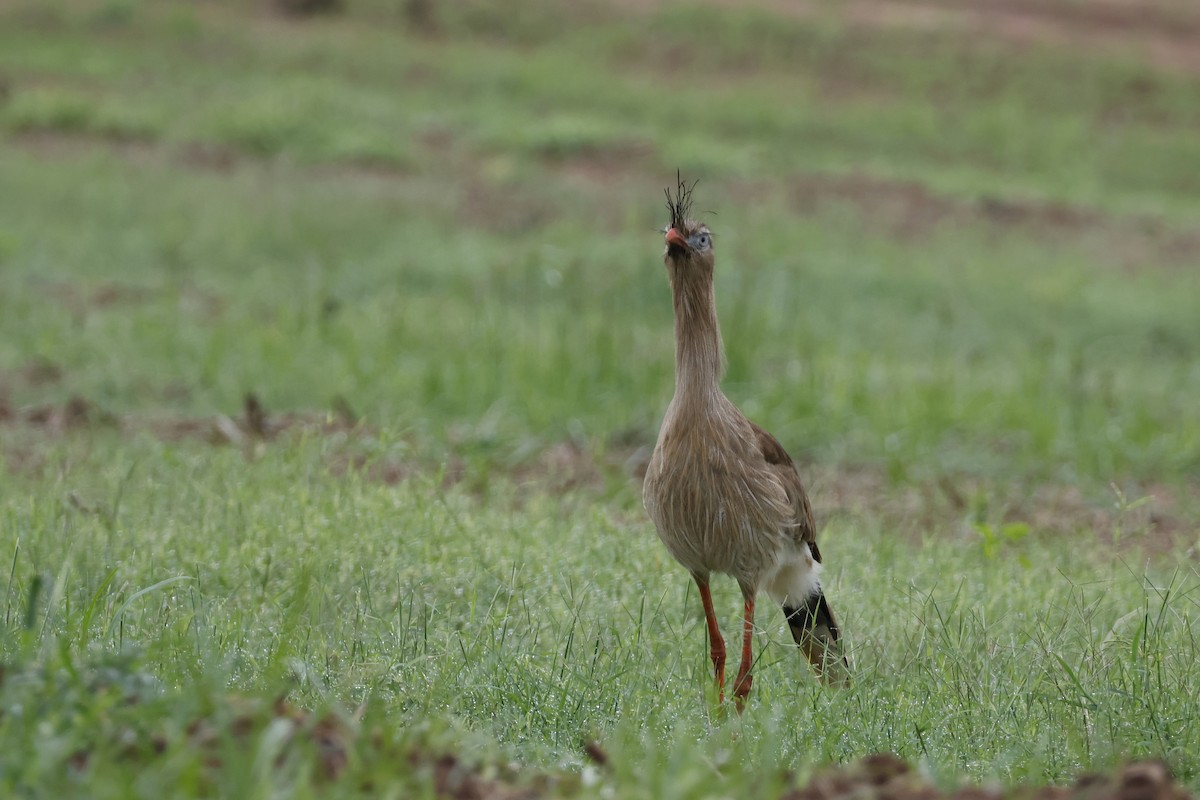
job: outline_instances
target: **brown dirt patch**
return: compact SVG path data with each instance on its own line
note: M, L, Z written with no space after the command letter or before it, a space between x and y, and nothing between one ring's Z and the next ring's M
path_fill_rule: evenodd
M216 294L191 285L174 288L154 288L114 282L92 283L81 282L46 284L43 292L67 310L76 321L82 320L91 312L139 306L170 296L172 300L177 300L181 309L192 312L205 319L211 321L219 317L225 309L225 300Z
M438 464L418 458L404 460L394 457L374 457L348 449L333 456L330 463L334 474L358 473L368 480L394 486L418 475L436 475L443 489L459 487L479 496L486 495L489 481L497 478L517 488L516 501L521 503L530 495L541 493L564 495L580 491L594 494L603 491L608 485L627 479L629 452L619 448L609 450L602 455L595 452L585 443L567 440L537 449L530 454L493 465L477 474L463 454L452 452Z
M973 199L940 195L920 182L890 179L863 173L801 175L792 180L790 192L793 206L799 213L812 214L828 203L849 204L873 226L881 228L889 236L909 240L929 235L939 228L969 224L982 225L999 233L1018 231L1048 242L1061 242L1064 237L1089 243L1100 260L1116 261L1126 269L1136 269L1151 265L1193 265L1200 261L1200 231L1174 229L1158 218L1110 215L1094 209L1049 201L1026 200L986 195Z
M155 154L160 145L151 137L92 130L62 130L50 128L32 128L9 133L8 143L41 160L52 160L81 157L94 152L99 145L127 160L141 163Z
M77 777L84 778L100 759L115 759L132 766L145 765L182 749L198 754L202 762L201 779L214 781L227 766L231 745L253 747L269 735L274 747L273 769L298 768L319 787L335 787L370 794L380 780L398 779L417 794L452 800L536 800L540 798L579 796L584 785L599 786L601 796L618 788L612 781L613 759L597 741L582 742L581 753L594 765L590 776L564 772L546 772L467 760L443 747L434 749L417 741L403 741L365 724L365 705L350 714L335 710L313 713L281 697L273 701L235 694L216 697L206 710L181 726L141 729L108 725L100 740L60 756ZM910 764L890 753L877 753L848 764L825 767L803 783L785 772L779 800L1188 800L1192 796L1176 782L1165 764L1157 761L1133 762L1109 773L1083 775L1070 786L939 789ZM116 701L130 706L141 702L136 691L128 691ZM113 691L102 677L93 680L98 691ZM118 741L116 753L107 745Z
M334 408L328 411L293 411L270 413L255 394L250 393L245 396L240 415L217 415L213 417L187 417L166 415L159 417L126 417L121 420L123 431L145 429L159 438L169 441L199 439L217 445L250 446L257 442L268 442L294 432L302 432L329 435L354 431L365 434L368 428L359 421L345 402L334 402Z
M1130 53L1157 67L1200 74L1200 14L1181 3L1157 2L1133 2L1129 0L1090 0L1084 3L1056 2L1052 0L997 0L985 3L960 0L852 0L844 5L848 19L863 24L948 29L971 35L993 37L1017 43L1059 46L1092 51L1099 49Z
M16 381L35 388L44 387L58 383L63 378L63 370L59 365L43 357L35 357L27 362L16 374ZM0 386L4 386L5 382L0 376Z
M221 173L232 172L246 156L234 148L224 145L207 142L192 142L184 145L178 150L176 157L179 163L184 166L199 171L211 171Z
M1110 774L1092 774L1081 777L1071 787L1016 787L1009 789L966 787L950 791L939 790L910 765L893 755L882 753L869 756L854 764L827 769L819 773L804 786L785 792L782 800L850 800L854 798L876 800L937 800L942 797L957 800L1001 800L1005 798L1025 798L1032 800L1184 800L1191 795L1174 781L1164 764L1151 761L1133 763Z
M1135 550L1151 554L1167 554L1200 544L1200 484L1180 489L1160 484L1141 485L1131 482L1123 489L1114 485L1107 494L1093 496L1074 485L1000 482L967 476L943 476L935 480L912 483L893 483L882 468L810 464L799 467L809 486L820 527L833 518L884 519L892 532L918 541L926 536L952 536L983 543L982 527L989 526L993 531L1023 529L1033 536L1088 535L1122 550Z
M443 488L458 487L484 498L493 480L515 487L517 504L536 494L596 496L632 481L640 487L653 445L641 433L620 433L597 449L585 441L565 440L533 448L523 455L489 454L476 469L467 445L454 445L436 459L415 445L405 457L365 452L358 443L376 439L378 432L360 420L344 399L337 399L330 410L270 412L255 394L246 394L240 414L193 417L177 415L114 415L77 394L64 402L15 408L0 390L0 427L18 428L27 435L13 439L4 454L11 473L39 472L47 463L35 440L105 428L128 436L143 431L168 442L189 440L241 448L248 459L256 459L270 442L294 434L344 437L327 461L333 475L352 475L393 486L417 476L435 476ZM928 536L951 536L983 542L985 531L1023 530L1022 535L1086 535L1117 548L1155 554L1177 553L1182 546L1200 550L1200 484L1172 485L1126 481L1104 493L1089 494L1076 485L999 481L966 475L946 475L930 480L893 482L881 466L805 463L797 466L813 500L819 528L836 519L886 520L890 532L918 541ZM46 367L30 365L35 374Z
M69 433L107 428L126 436L145 431L165 441L199 440L214 445L231 445L243 447L252 455L257 444L271 441L292 432L307 432L325 435L354 431L364 436L370 429L359 421L344 401L336 401L329 411L295 411L269 413L255 394L247 394L240 414L200 417L166 414L158 415L144 414L116 415L77 394L62 402L20 407L13 407L4 386L0 384L0 426L20 429L46 437L60 437ZM25 464L12 462L10 453L10 469L21 471Z
M1060 2L1056 0L843 0L830 4L817 0L753 0L752 6L782 15L805 18L836 16L848 25L866 28L890 28L951 33L966 38L999 40L1019 46L1035 45L1068 48L1078 51L1128 55L1160 69L1189 74L1200 74L1200 6L1173 0L1089 0L1085 2ZM660 0L615 0L625 9L650 10L663 6ZM729 0L710 0L714 5L747 7Z
M543 153L543 163L548 169L588 186L603 185L629 179L634 176L654 172L657 152L653 144L647 141L626 141L575 149L570 152L557 152Z
M563 210L548 196L537 195L519 186L489 181L478 176L463 181L458 202L458 214L467 225L494 233L509 235L519 235L543 227L559 217Z
M1114 214L1082 206L1026 198L985 195L973 198L940 194L919 181L895 179L863 172L842 174L806 173L772 182L786 186L791 203L798 213L813 214L831 202L851 205L870 226L889 236L911 241L953 225L981 225L998 233L1021 232L1050 244L1080 240L1100 263L1115 263L1129 271L1154 266L1194 266L1200 259L1200 231L1175 227L1159 217ZM459 144L447 130L433 130L420 137L417 143L426 158L438 161L455 175L456 196L451 202L463 224L500 234L518 235L544 227L567 213L553 191L534 190L526 183L488 178L484 157ZM657 171L654 146L648 143L626 141L538 153L543 168L576 191L606 190L608 202L591 203L595 213L613 215L612 223L621 224L623 209L615 197L632 191L658 191L645 177ZM91 134L43 132L13 136L11 141L44 157L69 157L89 148L103 147L133 161L153 160L201 171L229 172L269 160L224 145L196 142L177 147L150 141L126 143ZM51 294L77 316L91 309L139 303L152 297L152 290L115 284L86 287L64 284L51 287ZM340 162L303 168L313 174L339 174L390 181L415 180L402 165L387 163ZM731 180L723 187L731 201L758 203L773 191L760 181ZM221 300L195 291L195 301L216 316L221 311Z
M103 309L121 305L137 305L147 302L153 298L155 294L152 290L144 287L115 283L108 283L92 286L73 283L54 283L47 288L48 293L76 316L81 315L92 309Z
M8 137L8 142L35 158L44 161L79 158L101 149L133 164L172 165L194 171L227 174L248 166L269 164L278 158L277 154L259 152L225 143L206 141L192 141L176 144L162 141L151 135L133 136L101 131L42 128L15 132ZM341 160L335 165L338 170L351 173L378 174L400 173L404 171L400 166L382 160ZM306 169L316 172L329 167L313 166Z

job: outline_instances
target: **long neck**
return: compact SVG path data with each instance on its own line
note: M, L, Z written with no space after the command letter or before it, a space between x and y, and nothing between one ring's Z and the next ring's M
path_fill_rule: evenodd
M701 269L670 270L675 318L676 366L675 403L695 403L706 404L720 396L719 383L723 369L723 346L717 318L712 276Z

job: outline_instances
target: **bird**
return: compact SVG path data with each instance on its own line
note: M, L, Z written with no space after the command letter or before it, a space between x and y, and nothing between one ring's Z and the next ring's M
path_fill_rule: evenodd
M732 690L740 714L752 687L752 651L756 597L762 590L781 606L794 640L824 684L843 686L850 682L850 667L841 642L841 633L820 581L822 562L811 505L793 460L775 437L748 419L720 389L725 357L714 295L715 236L707 225L690 218L694 182L688 185L677 172L675 191L665 190L671 220L663 230L665 245L663 256L674 305L675 383L644 478L643 503L666 549L690 574L697 585L704 611L719 703L724 703L726 650L709 590L712 573L728 574L738 582L744 600L741 660Z

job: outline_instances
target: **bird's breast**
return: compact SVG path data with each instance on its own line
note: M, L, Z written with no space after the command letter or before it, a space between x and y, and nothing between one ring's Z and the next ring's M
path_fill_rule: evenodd
M693 571L718 571L737 575L753 573L773 559L787 525L783 489L765 470L756 470L717 441L673 441L668 437L656 450L648 470L644 487L644 502L662 540L674 557Z

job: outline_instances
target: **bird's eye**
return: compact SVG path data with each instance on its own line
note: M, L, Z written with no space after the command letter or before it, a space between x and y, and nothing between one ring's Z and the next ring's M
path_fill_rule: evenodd
M697 243L700 249L707 249L710 244L710 238L709 234L705 233L701 233L697 238Z

